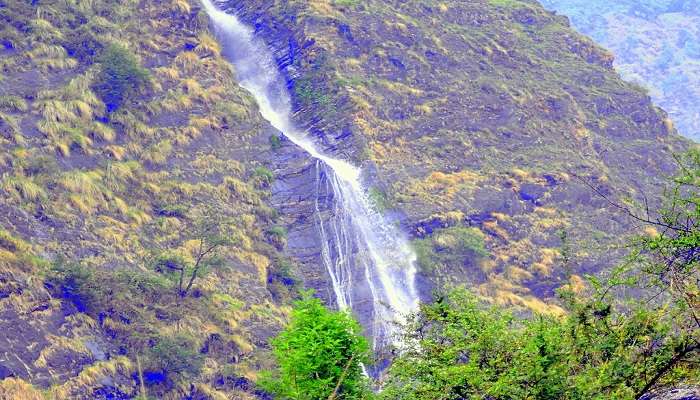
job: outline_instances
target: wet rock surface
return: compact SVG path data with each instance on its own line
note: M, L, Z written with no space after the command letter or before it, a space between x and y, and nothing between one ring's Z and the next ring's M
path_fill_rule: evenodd
M648 395L643 396L640 400L700 400L700 388L696 387L681 387L669 389L664 389L660 390Z
M329 284L328 274L323 265L321 250L322 245L318 229L319 218L324 218L329 203L332 199L332 193L328 193L326 185L319 184L320 173L317 161L287 139L283 139L283 146L272 154L272 169L276 175L272 190L271 205L278 211L287 230L287 241L286 252L299 263L297 272L305 287L314 289L318 295L330 304L335 304L335 297Z

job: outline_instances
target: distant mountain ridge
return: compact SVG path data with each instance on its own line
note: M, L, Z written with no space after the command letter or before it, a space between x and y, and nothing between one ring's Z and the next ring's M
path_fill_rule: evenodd
M669 112L680 133L696 141L700 141L700 0L628 0L614 1L592 0L542 0L543 6L569 17L574 27L614 53L616 68L624 78L647 87L654 102Z

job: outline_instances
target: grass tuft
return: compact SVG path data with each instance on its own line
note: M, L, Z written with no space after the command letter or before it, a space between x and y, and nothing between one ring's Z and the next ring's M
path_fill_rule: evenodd
M26 112L28 109L28 105L24 99L18 96L12 95L6 95L4 96L0 96L0 109L6 109L15 112Z

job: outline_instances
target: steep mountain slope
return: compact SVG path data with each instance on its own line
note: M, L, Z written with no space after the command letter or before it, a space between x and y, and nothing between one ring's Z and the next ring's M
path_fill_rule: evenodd
M700 2L696 0L655 0L633 1L573 1L543 0L543 4L548 8L570 17L574 27L616 54L615 67L625 79L636 82L649 89L653 101L668 111L681 133L696 140L700 140L700 76Z
M158 1L145 4L137 1L47 2L2 1L0 5L2 32L0 99L0 327L2 331L0 361L0 397L7 398L3 390L29 393L24 381L45 389L56 398L109 398L138 395L138 383L145 380L151 396L215 393L214 387L245 398L260 361L255 350L266 345L266 338L281 324L284 311L278 302L287 294L277 277L283 262L275 248L284 237L272 228L275 211L264 203L272 177L259 161L270 148L268 138L272 130L260 117L249 95L234 82L230 65L219 55L220 47L208 32L208 18L187 1ZM112 44L134 53L148 72L148 85L117 106L99 89L105 84L104 65L110 62L98 56ZM207 239L198 227L231 220L224 228L229 240L217 248L216 260L200 256ZM178 294L176 268L198 265L201 259L209 261L211 272L196 279L189 294Z
M39 398L41 390L54 398L132 398L144 393L157 398L266 398L251 382L269 363L267 338L283 323L297 277L331 303L335 302L322 262L316 221L333 217L334 195L320 179L316 164L263 121L250 96L238 86L196 0L0 1L0 69L0 331L0 398ZM578 282L583 273L600 271L618 260L617 238L636 229L626 219L612 214L581 179L618 198L647 196L653 204L662 177L674 170L671 154L689 145L641 90L622 81L611 68L612 56L571 30L566 21L530 1L502 0L459 1L251 0L218 3L243 17L272 48L292 90L298 125L308 128L328 151L364 166L374 205L400 224L413 240L424 280L422 291L464 283L505 305L558 311L551 291L569 279ZM113 65L114 79L132 73L149 77L117 102L105 85L109 53L132 54L137 65ZM196 276L191 290L177 271L193 271L205 259L210 273ZM216 258L202 250L214 242Z
M664 112L654 106L642 90L621 80L612 68L613 56L570 29L566 19L546 11L533 1L463 1L438 3L425 1L334 1L288 2L263 0L220 3L250 22L272 47L295 93L299 122L310 128L328 149L366 164L377 187L372 192L378 206L397 213L403 226L413 235L427 287L469 282L484 294L506 304L540 308L572 271L577 282L582 274L599 271L615 262L620 253L612 251L619 237L634 230L629 221L605 208L607 203L592 192L587 183L619 198L655 198L662 177L673 170L672 152L684 149L688 143L679 137ZM562 257L562 249L572 253Z

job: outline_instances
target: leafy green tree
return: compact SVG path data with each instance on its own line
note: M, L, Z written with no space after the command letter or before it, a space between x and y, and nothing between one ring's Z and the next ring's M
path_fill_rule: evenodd
M367 399L371 394L368 388L367 378L363 375L362 364L368 361L369 348L367 341L361 334L361 326L345 311L333 312L324 307L322 303L308 292L295 304L290 325L272 341L273 352L279 366L272 374L267 374L259 384L266 390L282 399L313 400Z
M671 181L671 185L666 189L663 207L656 215L651 215L646 206L643 213L628 212L633 217L655 227L655 232L639 237L634 250L628 263L616 270L612 284L626 286L631 285L645 289L649 303L657 308L670 306L679 323L676 328L693 340L697 346L700 342L700 149L695 149L677 158L679 172Z
M646 204L641 207L615 203L599 191L616 208L649 227L646 234L632 240L630 257L605 278L590 277L591 288L588 293L575 293L565 288L560 293L569 313L561 317L538 315L520 321L501 309L486 306L464 289L457 290L429 305L423 305L406 327L405 350L393 364L382 398L414 400L488 399L637 400L656 389L684 382L700 384L700 275L698 267L700 259L700 151L694 150L678 158L680 172L672 179L659 212L653 212Z
M153 262L155 270L172 278L176 283L176 290L180 297L187 297L192 291L195 282L211 270L222 266L224 262L221 252L226 248L237 244L237 237L235 231L235 223L232 219L218 215L215 209L210 206L206 206L193 209L180 216L187 224L180 234L175 236L175 240L165 244L167 248L158 250Z
M111 112L116 110L127 100L132 96L147 86L149 82L149 75L147 70L141 66L136 56L123 46L116 44L112 44L106 47L99 59L101 66L95 89L105 103L107 110Z
M671 321L658 312L640 307L623 314L614 312L609 304L601 301L572 303L569 315L564 317L536 316L527 320L518 320L503 310L486 306L465 290L459 289L429 305L425 305L410 323L405 339L406 349L392 365L387 385L381 396L385 399L437 400L478 399L564 399L568 400L603 399L635 400L657 387L684 379L697 379L697 351L675 331Z

